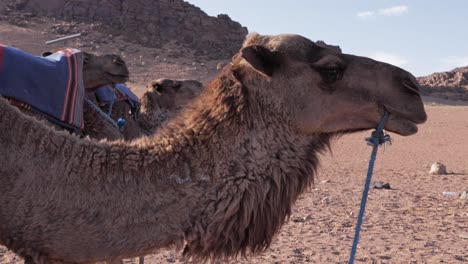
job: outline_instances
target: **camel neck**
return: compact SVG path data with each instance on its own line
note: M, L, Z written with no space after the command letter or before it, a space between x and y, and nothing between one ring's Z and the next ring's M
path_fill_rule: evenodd
M24 115L0 98L0 127L4 130L0 135L0 148L11 155L4 155L0 163L0 175L3 179L0 188L0 202L21 186L38 191L22 192L16 203L22 204L47 226L54 228L45 243L43 239L31 240L29 246L36 251L44 250L42 245L61 245L63 237L82 237L86 240L75 239L76 245L56 252L51 257L60 259L66 256L73 262L80 262L81 258L100 260L110 256L119 257L150 252L152 249L186 241L186 256L194 255L204 258L226 256L248 251L260 251L268 246L272 238L290 213L292 204L298 196L312 181L313 172L317 164L316 150L322 150L328 141L318 138L310 140L294 136L282 116L271 113L262 105L249 105L249 93L230 78L218 78L189 108L153 136L130 142L96 142L71 136L66 132L58 132L33 119ZM19 230L18 233L41 232L31 220L24 218L5 222L3 226L14 225L32 229ZM5 212L17 210L13 203L2 208ZM90 257L93 248L101 249ZM59 224L55 219L64 219Z

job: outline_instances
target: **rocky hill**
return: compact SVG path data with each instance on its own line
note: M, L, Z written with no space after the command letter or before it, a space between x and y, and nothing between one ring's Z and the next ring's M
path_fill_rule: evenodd
M233 21L226 15L219 15L215 17L210 17L199 8L187 2L179 0L47 0L0 0L0 13L7 16L11 19L22 19L39 16L51 17L66 21L100 23L99 29L115 36L122 35L128 40L150 47L158 48L168 43L173 43L194 50L196 56L204 56L211 59L219 59L228 58L238 51L248 31L237 22Z
M468 66L466 67L457 68L447 72L435 73L428 76L423 77L419 77L418 80L421 85L423 89L422 91L424 95L428 95L445 99L454 100L468 101Z

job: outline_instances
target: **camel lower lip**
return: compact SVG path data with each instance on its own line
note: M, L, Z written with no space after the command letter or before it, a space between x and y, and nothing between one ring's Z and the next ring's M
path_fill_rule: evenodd
M391 132L393 132L402 136L408 136L417 133L418 129L416 123L408 119L398 116L390 114L390 118L388 122L385 126L385 129Z
M129 75L124 75L114 74L108 73L106 74L112 77L123 78L129 78Z
M406 111L410 113L405 114L387 105L383 105L384 109L389 112L390 115L390 119L394 118L395 119L403 119L413 123L414 124L420 124L424 123L427 119L427 116L423 108L417 111L416 110L410 111Z
M127 79L130 77L128 76L114 75L110 75L110 76L118 78Z

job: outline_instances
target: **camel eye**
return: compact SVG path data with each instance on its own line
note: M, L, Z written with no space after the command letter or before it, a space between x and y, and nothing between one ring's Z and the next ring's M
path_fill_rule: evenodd
M86 64L89 64L90 60L90 58L86 56L83 58L83 62L86 66Z
M342 70L339 68L323 68L325 69L320 69L319 72L322 78L325 83L332 83L337 81L341 79L343 74Z
M163 91L163 89L162 85L161 85L158 83L154 84L153 86L156 92L158 92L160 95Z

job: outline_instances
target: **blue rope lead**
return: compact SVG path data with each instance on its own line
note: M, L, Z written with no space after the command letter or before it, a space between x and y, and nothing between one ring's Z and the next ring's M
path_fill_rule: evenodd
M385 125L388 120L389 116L388 112L385 111L376 130L372 132L372 136L366 139L367 143L373 147L372 152L369 163L368 171L364 189L362 197L360 209L357 221L353 243L350 255L349 264L353 264L355 258L359 237L361 227L366 205L369 190L375 161L377 153L378 147L383 144L390 141L390 137L384 134L383 131Z
M88 98L85 97L84 99L86 103L92 107L94 109L106 120L110 123L116 128L120 131L120 128L118 124L109 116L96 105L95 105L93 101Z

